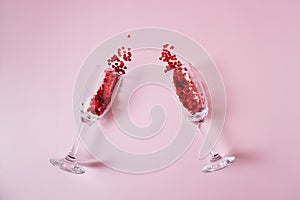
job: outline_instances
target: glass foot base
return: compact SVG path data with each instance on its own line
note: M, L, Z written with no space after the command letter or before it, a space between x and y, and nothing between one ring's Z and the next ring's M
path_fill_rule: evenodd
M65 158L57 159L50 158L50 163L54 166L66 171L70 172L74 174L81 174L85 173L85 169L81 166L75 161L70 160Z
M220 170L229 166L236 160L236 158L235 156L221 157L220 155L219 159L212 159L210 164L209 164L202 168L202 172L207 173L209 173Z

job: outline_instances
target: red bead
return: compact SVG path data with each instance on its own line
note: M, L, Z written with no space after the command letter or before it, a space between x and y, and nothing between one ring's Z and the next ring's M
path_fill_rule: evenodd
M204 108L204 100L198 92L196 85L194 83L188 73L186 73L187 69L188 68L182 68L182 64L180 60L178 60L175 54L173 54L167 49L169 45L165 44L161 53L161 57L158 58L161 60L167 63L166 69L163 71L167 72L171 70L174 70L173 75L173 81L176 91L177 96L178 96L180 101L185 108L192 114L199 112ZM174 46L171 46L170 49L174 49Z
M92 98L90 102L90 106L87 110L95 114L99 116L102 115L107 108L111 101L111 98L116 85L119 80L120 76L119 78L120 75L116 74L113 69L109 69L105 71L105 76L102 84L98 90L96 95Z

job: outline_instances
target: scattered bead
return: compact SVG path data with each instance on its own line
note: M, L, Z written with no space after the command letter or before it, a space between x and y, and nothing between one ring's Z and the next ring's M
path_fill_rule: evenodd
M100 87L97 92L93 97L90 102L90 105L87 111L99 116L102 115L107 108L111 101L112 95L114 90L117 83L120 79L120 76L126 73L125 70L127 67L124 62L124 61L129 62L131 61L132 53L130 52L131 48L128 48L128 51L125 51L125 47L124 46L122 47L117 49L117 56L116 54L107 59L107 63L110 68L106 69L104 73L105 73L102 85Z
M93 97L90 102L90 106L87 110L87 111L99 116L102 115L107 108L111 101L113 91L114 91L116 85L120 78L120 74L116 73L114 70L109 68L110 69L105 70L105 76L102 84L95 95Z
M178 60L176 55L171 53L170 50L175 48L176 47L172 46L169 47L169 44L164 44L163 47L159 60L161 60L166 63L167 63L166 69L164 71L165 73L169 71L173 70L173 83L176 89L176 93L179 98L180 101L185 108L192 114L194 114L201 111L201 110L205 108L204 100L202 92L199 95L197 88L195 84L192 80L190 76L186 67L183 68L182 61Z

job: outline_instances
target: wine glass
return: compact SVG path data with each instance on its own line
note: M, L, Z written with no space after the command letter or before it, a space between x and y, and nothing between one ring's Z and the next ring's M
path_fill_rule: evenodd
M180 101L185 108L189 114L189 119L192 123L196 124L202 133L206 135L208 134L208 128L211 115L211 107L212 107L209 93L206 84L199 78L200 76L195 68L191 64L187 65L182 65L181 62L179 66L169 69L165 71L173 71L172 77L174 86L176 90L176 93ZM210 163L203 167L202 172L207 173L216 171L224 168L230 165L235 161L236 157L234 156L228 156L224 157L216 151L211 150L210 155Z
M121 82L122 78L122 73L114 69L110 68L106 68L101 78L101 66L96 66L91 75L85 86L83 94L80 101L80 110L79 110L81 121L81 125L79 134L77 138L73 144L71 150L65 157L56 159L51 157L50 162L51 164L63 170L76 174L81 174L85 173L85 169L77 162L77 156L80 138L84 133L88 131L89 127L99 120L104 117L104 116L110 108L115 97Z

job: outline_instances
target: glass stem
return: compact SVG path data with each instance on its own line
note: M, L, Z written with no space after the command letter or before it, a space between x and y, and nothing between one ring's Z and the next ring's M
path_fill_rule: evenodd
M215 157L216 154L218 154L218 152L216 152L213 150L211 150L210 153L211 157Z
M67 158L69 160L75 161L77 157L78 149L81 136L87 131L90 126L88 123L84 122L81 125L79 134L78 135L75 141L72 146L71 150L68 155Z
M198 127L200 130L200 132L204 135L202 136L206 136L205 132L206 133L207 133L208 125L208 124L205 120L204 122L200 122L198 126ZM219 153L213 150L211 150L210 153L211 159L218 158L220 157Z

